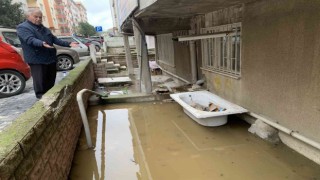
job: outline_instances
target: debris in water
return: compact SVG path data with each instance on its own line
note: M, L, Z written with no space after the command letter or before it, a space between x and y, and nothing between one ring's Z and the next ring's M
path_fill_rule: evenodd
M189 93L190 92L197 91L201 89L201 86L196 84L193 84L191 88L188 88Z
M192 96L190 94L189 96L191 101L190 106L198 110L206 111L211 112L219 112L224 111L227 109L218 106L211 102L209 104L207 107L201 105L197 103L192 100Z
M157 88L153 91L159 94L166 93L167 93L170 91L166 88Z
M165 102L174 102L174 100L172 99L165 99L161 101Z

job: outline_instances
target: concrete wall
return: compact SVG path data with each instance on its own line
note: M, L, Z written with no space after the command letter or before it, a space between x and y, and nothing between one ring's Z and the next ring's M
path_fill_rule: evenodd
M153 36L146 36L147 46L148 49L154 49L155 47L155 37Z
M250 93L250 99L244 103L248 106L252 106L252 110L266 114L290 128L294 129L309 137L313 137L320 142L320 90L320 34L320 1L298 0L294 0L274 1L263 1L247 5L245 8L243 26L243 60L242 65L243 69L242 73L243 81L242 86L246 87L243 96L248 96ZM258 109L254 104L259 104L260 108Z
M76 93L84 88L91 89L93 86L94 79L91 61L86 61L70 72L68 76L56 85L41 98L33 107L23 114L9 127L0 133L0 180L13 179L67 179L72 162L75 149L82 125L79 109L76 100ZM85 96L84 101L89 97Z
M167 34L157 35L157 41L156 39L157 47L157 62L161 67L164 70L174 74L181 78L190 82L191 80L191 72L190 53L189 44L184 42L180 42L174 41L173 42L172 37L177 36L182 33L180 32L175 32L172 34Z
M157 1L158 0L139 0L139 9L141 10L149 6Z
M174 47L172 39L173 36L172 33L168 33L170 34L161 34L156 36L157 40L156 39L157 45L157 61L159 61L159 63L165 67L167 66L168 67L175 68L174 53Z
M120 47L124 47L124 40L122 36L116 37L114 37L104 36L104 39L107 44L108 49L110 47L115 48ZM135 47L135 41L133 36L130 36L129 39L129 43L130 47Z
M260 114L286 127L298 132L307 137L315 141L320 142L320 134L319 130L320 124L320 44L320 1L312 0L262 0L244 5L243 10L239 15L243 17L238 19L242 21L242 38L241 77L239 80L224 76L211 72L203 71L208 82L208 86L211 91L221 96L246 108L250 111ZM290 138L282 135L281 137L283 141L293 148L303 153L309 151L310 148L302 143L291 143L286 138ZM320 152L313 149L311 154L304 154L320 164ZM224 16L224 20L216 22L227 22L235 18L233 13L228 16ZM213 16L218 17L219 13Z
M182 78L191 82L191 71L190 54L189 43L174 42L174 51L175 49L174 59L176 67L183 67L181 68L177 68L176 71L176 75L177 75Z

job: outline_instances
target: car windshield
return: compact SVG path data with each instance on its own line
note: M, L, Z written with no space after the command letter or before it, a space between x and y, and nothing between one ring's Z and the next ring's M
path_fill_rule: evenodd
M64 41L66 41L70 43L73 42L77 42L74 40L70 37L71 38L67 37L57 37L60 39Z
M5 41L15 47L21 47L21 43L18 37L16 32L5 32L1 33L3 34Z

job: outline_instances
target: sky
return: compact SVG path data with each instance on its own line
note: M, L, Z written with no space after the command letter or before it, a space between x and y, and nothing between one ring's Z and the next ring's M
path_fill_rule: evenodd
M110 4L109 0L76 0L82 2L85 7L87 11L88 22L95 27L96 26L102 26L104 31L113 27L113 24L111 15Z

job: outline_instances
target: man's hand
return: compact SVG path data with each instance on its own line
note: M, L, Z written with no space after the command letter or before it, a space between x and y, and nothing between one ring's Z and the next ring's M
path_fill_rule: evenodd
M47 48L53 48L55 47L51 46L45 42L43 42L43 46Z
M72 47L79 47L79 43L75 42L71 42L69 46Z

